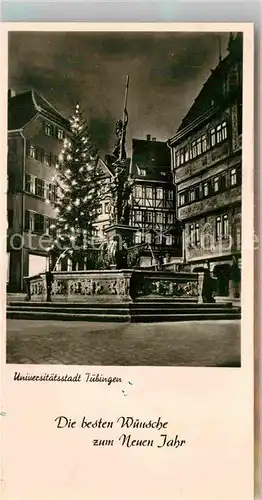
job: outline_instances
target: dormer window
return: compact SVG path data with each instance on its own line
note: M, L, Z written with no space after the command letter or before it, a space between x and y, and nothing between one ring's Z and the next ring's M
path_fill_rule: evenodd
M142 168L139 168L138 166L138 174L141 176L146 176L146 170Z

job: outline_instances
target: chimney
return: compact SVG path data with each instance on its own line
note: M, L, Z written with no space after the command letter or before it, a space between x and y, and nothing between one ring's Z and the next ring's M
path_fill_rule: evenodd
M147 136L147 141L150 141L151 139L151 135L147 135L146 138Z
M11 89L8 89L8 101L13 97L17 96L16 95L16 94L15 90Z
M156 141L156 137L153 137L152 140L154 143Z

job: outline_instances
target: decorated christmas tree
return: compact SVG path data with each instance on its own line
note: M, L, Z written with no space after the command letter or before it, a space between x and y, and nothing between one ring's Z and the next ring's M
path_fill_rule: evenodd
M91 142L88 132L87 124L78 105L70 120L71 128L71 134L70 138L65 138L62 150L59 156L59 161L56 167L57 172L54 180L57 186L57 198L55 205L57 210L56 231L56 238L52 248L53 254L60 255L67 252L71 254L73 261L80 263L81 269L83 261L90 257L89 247L91 238L94 233L94 228L98 215L98 209L101 202L99 189L101 180L101 172L98 166L98 154L97 150Z

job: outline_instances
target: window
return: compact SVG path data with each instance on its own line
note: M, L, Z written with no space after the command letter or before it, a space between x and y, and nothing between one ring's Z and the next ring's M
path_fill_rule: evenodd
M222 125L218 125L216 128L216 142L219 143L222 141Z
M46 135L51 136L52 136L52 133L53 129L52 131L53 128L51 124L47 122L45 122L44 131Z
M165 242L167 246L172 246L172 235L166 235L165 238Z
M215 128L214 128L210 130L212 131L210 133L211 141L211 146L213 147L216 143L216 135Z
M25 190L29 193L35 194L35 187L36 177L29 174L26 174L25 179Z
M203 192L204 196L208 196L209 194L209 185L206 181L203 186Z
M35 194L40 197L44 198L44 181L41 179L36 178L35 181Z
M207 148L207 137L205 133L203 136L202 134L201 141L201 147L202 153L206 152Z
M189 226L189 241L190 245L194 245L194 226L193 224Z
M229 216L225 215L223 217L223 236L224 238L228 238L229 236L229 224L228 217Z
M185 149L185 163L189 161L189 150L187 146Z
M150 211L146 211L145 216L145 221L148 223L152 223L153 217L153 213Z
M44 153L44 164L48 166L51 166L52 164L52 157L51 153Z
M150 233L146 233L145 236L145 242L149 244L151 244L152 240L152 234Z
M142 212L140 211L136 211L135 214L135 222L142 222Z
M29 231L34 232L35 226L35 212L34 212L27 210L25 212L25 230Z
M210 132L211 138L211 146L215 146L215 144L218 144L223 141L227 139L227 124L225 120L222 124L218 124L215 128L212 128Z
M213 186L214 188L214 192L218 192L219 190L219 178L218 176L214 178L214 182Z
M30 145L28 151L28 155L30 158L35 159L36 157L36 148L32 145Z
M195 227L195 244L198 245L200 244L200 233L199 224L196 224Z
M185 194L186 193L181 193L180 196L179 200L180 202L180 206L184 205L186 203Z
M191 202L195 201L195 190L194 189L190 191L190 200Z
M221 217L217 217L216 220L216 240L219 240L221 238L222 232L222 228Z
M201 155L202 151L201 144L202 144L201 142L201 138L198 138L196 143L197 155Z
M136 234L135 232L135 244L140 244L142 240L142 236L141 232L137 232Z
M199 200L200 196L200 188L201 187L197 186L195 188L195 199L198 200Z
M43 161L44 153L44 151L40 148L36 148L36 157L35 155L36 160L40 161L41 162Z
M163 215L162 212L157 212L156 215L156 222L157 224L161 224L163 219Z
M146 170L141 168L138 168L138 174L141 176L146 176Z
M136 186L135 189L135 194L136 198L137 198L141 199L142 197L142 186Z
M222 140L226 140L227 138L227 126L226 122L223 122L222 125Z
M177 151L175 156L176 160L176 167L179 167L180 165L180 153L181 152Z
M106 203L105 204L105 213L108 214L110 213L110 203L108 202Z
M228 174L224 173L221 175L220 182L221 190L225 190L227 187L227 175Z
M174 196L174 194L173 190L167 190L167 200L168 200L172 201Z
M98 207L97 214L99 214L97 215L102 214L103 210L102 204L101 203Z
M53 183L49 183L49 187L48 198L50 201L54 203L56 201L57 197L57 186L52 184Z
M156 199L161 200L163 199L163 189L161 188L157 188L156 191Z
M57 137L59 140L63 140L64 138L64 131L62 129L58 128L57 131Z
M146 199L152 199L153 196L152 189L151 187L146 187L146 192L145 190L146 195Z
M36 213L35 216L35 224L34 231L37 233L43 233L44 231L44 216L45 215Z
M167 216L167 224L173 224L173 214L172 213L168 213Z
M192 158L195 158L197 155L197 145L196 141L193 141L191 145L191 150Z
M180 149L180 163L181 165L184 164L184 149L182 149L184 148Z
M231 170L230 173L230 185L233 186L237 184L237 175L236 170L235 168Z

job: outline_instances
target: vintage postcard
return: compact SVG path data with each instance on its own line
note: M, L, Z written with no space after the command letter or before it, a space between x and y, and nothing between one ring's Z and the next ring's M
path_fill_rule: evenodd
M3 500L162 500L252 500L254 496L254 417L253 374L254 364L253 293L254 205L253 200L254 78L253 25L249 23L153 24L12 24L1 26L2 58L1 177L2 271L2 402L1 415L2 453L1 488Z

